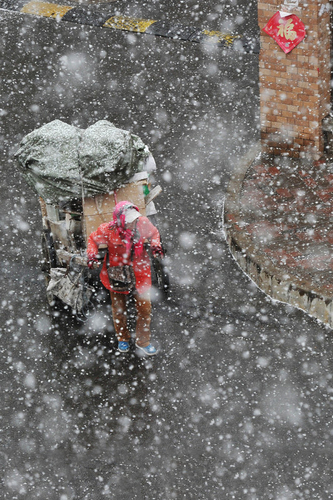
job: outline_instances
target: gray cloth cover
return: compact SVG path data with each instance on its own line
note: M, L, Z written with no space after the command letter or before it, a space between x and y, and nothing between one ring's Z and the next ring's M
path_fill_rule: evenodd
M143 170L147 159L150 154L148 147L144 144L140 138L124 130L118 128L106 120L102 120L97 122L82 132L79 154L79 163L81 167L84 181L85 191L94 194L99 194L107 192L116 188L125 183L137 172Z
M82 197L82 189L85 196L94 196L112 191L127 182L136 172L144 170L146 162L150 154L148 147L136 136L127 131L118 128L106 120L99 121L85 130L81 130L59 120L55 120L26 135L23 139L15 156L26 180L47 203L54 203L73 198Z

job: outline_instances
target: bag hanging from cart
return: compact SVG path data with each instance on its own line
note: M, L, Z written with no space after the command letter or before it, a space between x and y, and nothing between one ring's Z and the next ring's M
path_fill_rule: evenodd
M93 288L86 284L83 275L83 270L76 272L72 269L73 257L67 267L68 268L52 268L50 274L51 278L46 292L50 292L55 296L78 313L82 313L86 308L89 302L93 292Z

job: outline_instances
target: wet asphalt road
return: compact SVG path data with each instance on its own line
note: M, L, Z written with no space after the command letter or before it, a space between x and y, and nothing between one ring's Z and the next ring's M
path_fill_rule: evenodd
M228 252L221 227L222 200L233 164L258 137L258 92L257 57L181 42L59 23L1 12L2 76L1 142L3 146L0 225L2 237L1 266L2 283L0 453L2 484L0 498L33 500L106 499L328 499L333 498L332 463L332 333L301 312L282 304L273 303L242 274ZM116 352L108 300L101 304L91 322L79 323L67 311L53 311L46 305L44 282L39 268L41 223L37 196L23 181L12 159L20 139L34 128L57 118L84 128L99 119L107 119L138 134L150 146L158 165L156 180L164 189L157 202L159 212L158 225L168 248L167 260L173 285L169 301L154 301L153 337L161 352L153 359L140 359L134 352L122 357Z

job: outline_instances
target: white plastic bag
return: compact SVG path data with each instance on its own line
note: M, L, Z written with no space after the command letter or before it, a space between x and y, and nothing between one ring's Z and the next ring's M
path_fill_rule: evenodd
M63 268L51 268L50 274L51 278L47 288L47 293L51 293L73 309L78 313L82 312L86 307L89 302L93 289L84 283L82 272L78 272L74 273L73 271L69 272Z

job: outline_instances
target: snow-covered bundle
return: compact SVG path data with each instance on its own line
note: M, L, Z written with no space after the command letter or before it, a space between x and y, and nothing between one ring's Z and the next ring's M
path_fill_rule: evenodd
M26 180L47 203L56 203L65 199L97 195L110 192L128 182L134 174L146 169L152 157L148 148L139 137L127 131L118 128L110 122L103 120L97 122L85 130L81 130L57 119L27 134L20 143L20 147L15 156Z

